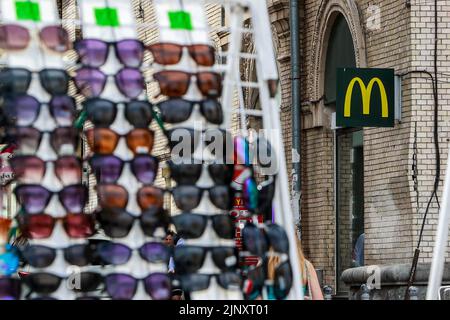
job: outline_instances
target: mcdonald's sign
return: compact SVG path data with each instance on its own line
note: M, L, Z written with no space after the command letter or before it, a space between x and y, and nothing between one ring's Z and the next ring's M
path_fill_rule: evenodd
M394 127L395 111L395 94L394 73L394 69L372 69L350 68L340 68L337 73L336 117L336 125L340 127Z

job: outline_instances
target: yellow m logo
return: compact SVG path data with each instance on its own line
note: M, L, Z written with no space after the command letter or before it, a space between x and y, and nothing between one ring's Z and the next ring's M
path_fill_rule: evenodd
M389 118L389 108L387 96L385 86L379 78L373 78L369 83L367 87L360 77L355 77L349 84L346 94L345 99L344 113L344 117L349 118L351 117L351 111L353 90L356 83L358 83L362 94L363 106L363 115L370 115L370 104L372 91L375 84L378 85L381 97L382 115L383 118Z

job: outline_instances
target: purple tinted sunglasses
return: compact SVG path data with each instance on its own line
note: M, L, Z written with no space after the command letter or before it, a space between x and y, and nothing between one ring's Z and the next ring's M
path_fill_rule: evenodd
M81 63L85 66L96 68L98 68L104 65L108 59L110 46L114 46L116 56L123 65L130 68L139 68L142 64L145 50L144 45L141 41L134 39L127 39L116 42L107 42L97 39L83 39L75 43L74 47L79 57Z
M132 255L133 249L123 244L108 242L98 244L97 249L97 253L101 258L103 262L107 264L118 265L126 264L130 259ZM140 253L141 258L148 262L153 263L163 263L168 264L170 257L170 251L168 247L162 243L156 242L148 242L136 250Z
M89 98L100 96L104 90L109 77L114 77L117 88L123 95L131 99L137 99L145 87L145 80L139 69L135 68L128 68L126 67L122 69L115 75L107 75L97 68L85 67L78 70L74 79L76 86L80 93Z
M171 280L168 274L162 273L153 273L143 279L137 279L127 274L116 273L107 275L105 279L105 284L106 290L113 300L131 300L136 293L139 280L144 282L145 290L153 300L170 300L172 289Z

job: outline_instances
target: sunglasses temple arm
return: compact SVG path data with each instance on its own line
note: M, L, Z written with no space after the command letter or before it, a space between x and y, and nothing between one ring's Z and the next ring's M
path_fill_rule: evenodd
M164 124L160 117L159 116L154 110L155 109L151 108L151 112L153 117L156 121L158 125L163 132L167 132L166 131L164 127Z

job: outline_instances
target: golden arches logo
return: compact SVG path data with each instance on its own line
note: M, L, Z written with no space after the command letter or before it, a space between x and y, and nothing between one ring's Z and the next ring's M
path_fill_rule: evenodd
M383 83L380 79L376 77L372 79L369 83L367 87L361 78L357 77L353 78L348 86L345 98L344 113L344 117L349 118L351 117L351 111L353 90L356 83L358 83L362 94L363 110L363 115L370 115L370 104L372 91L375 84L377 84L380 92L381 97L382 117L387 119L389 116L389 108L387 95L385 87Z

